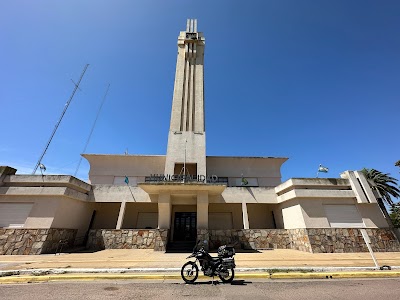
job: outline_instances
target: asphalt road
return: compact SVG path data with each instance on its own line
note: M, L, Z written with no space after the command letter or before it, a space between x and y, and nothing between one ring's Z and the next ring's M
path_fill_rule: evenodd
M350 299L354 300L383 299L399 299L400 279L342 279L328 280L300 280L282 281L268 280L259 281L253 280L244 281L240 280L236 281L232 285L219 283L214 285L207 281L203 281L193 285L187 285L177 281L151 281L147 280L137 281L100 281L60 282L0 285L0 299L5 300L17 299L22 300L27 299L32 300L41 299L61 299L65 300L72 299L94 299L98 300L109 299L159 299L164 300L175 299L271 299L277 300L282 299L310 300L315 299Z

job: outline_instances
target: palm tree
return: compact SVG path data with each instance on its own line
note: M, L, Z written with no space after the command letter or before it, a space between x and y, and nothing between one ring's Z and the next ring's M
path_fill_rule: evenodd
M368 169L364 168L360 171L365 175L372 189L377 191L380 195L383 201L388 205L392 206L396 203L393 202L391 197L397 198L400 197L400 191L397 185L397 179L392 177L387 173L385 174L377 170L373 169Z
M396 166L400 167L400 160L399 160L395 163L395 167Z
M395 227L400 228L400 206L398 203L397 205L393 205L390 210L390 216L392 223Z

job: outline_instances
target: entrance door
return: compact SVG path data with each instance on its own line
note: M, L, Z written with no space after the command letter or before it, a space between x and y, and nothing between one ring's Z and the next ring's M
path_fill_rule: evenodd
M197 213L195 212L177 212L175 213L174 224L174 241L194 241L196 240L197 232L196 228L197 220Z

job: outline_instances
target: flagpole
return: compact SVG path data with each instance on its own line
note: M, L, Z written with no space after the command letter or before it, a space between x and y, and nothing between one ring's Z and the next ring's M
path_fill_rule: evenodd
M128 187L132 196L133 199L136 203L136 200L129 185L128 186Z
M133 194L129 184L129 180L128 176L125 175L125 182L127 185L134 201L136 202L136 200Z

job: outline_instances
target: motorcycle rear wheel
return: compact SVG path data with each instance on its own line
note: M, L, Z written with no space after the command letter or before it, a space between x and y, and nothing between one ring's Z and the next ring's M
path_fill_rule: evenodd
M199 270L195 262L193 262L189 261L182 266L181 271L181 276L185 283L189 283L190 284L195 282L198 277L199 271Z
M228 272L228 276L224 276L221 274L220 273L219 277L223 283L229 283L233 281L235 274L234 269L227 269L226 272Z

